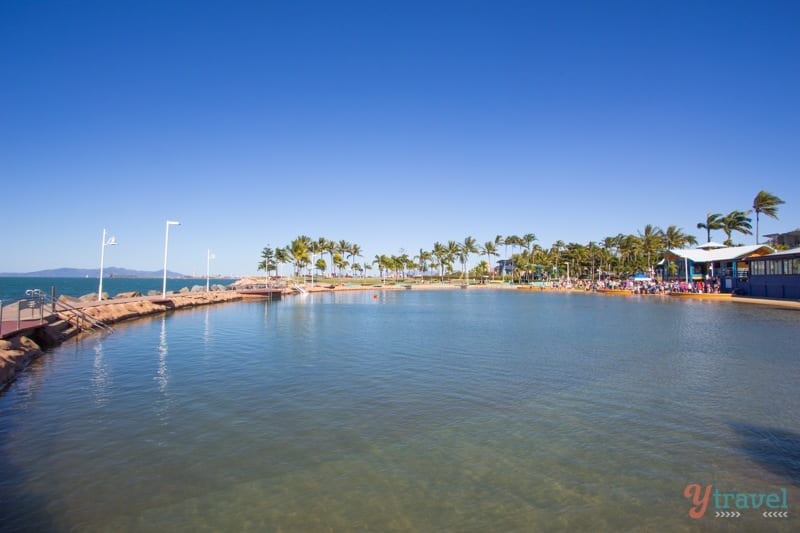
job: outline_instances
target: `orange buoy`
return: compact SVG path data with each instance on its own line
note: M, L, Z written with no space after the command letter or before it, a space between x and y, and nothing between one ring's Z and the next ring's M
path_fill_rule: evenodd
M373 299L377 299L378 297L378 296L375 292L373 295Z

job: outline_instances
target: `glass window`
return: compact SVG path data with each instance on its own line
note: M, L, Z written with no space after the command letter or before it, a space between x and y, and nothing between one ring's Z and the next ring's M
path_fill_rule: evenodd
M751 270L753 275L764 275L764 261L752 261L751 264Z
M792 258L792 274L800 274L800 257L796 258Z
M775 260L767 260L766 263L766 274L769 275L775 275L776 273L776 269L777 261Z

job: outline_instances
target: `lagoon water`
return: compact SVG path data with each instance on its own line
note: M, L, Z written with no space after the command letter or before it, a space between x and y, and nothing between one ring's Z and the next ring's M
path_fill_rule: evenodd
M388 531L693 530L699 528L796 529L800 497L800 363L797 346L800 313L737 304L675 301L668 298L492 291L413 291L316 294L273 302L246 302L203 308L120 325L113 335L72 341L45 355L0 396L0 521L4 530L173 531L222 530L316 531ZM683 491L688 483L711 484L722 492L786 492L790 519L766 519L759 510L745 510L739 519L714 518L713 500L705 517L693 521Z

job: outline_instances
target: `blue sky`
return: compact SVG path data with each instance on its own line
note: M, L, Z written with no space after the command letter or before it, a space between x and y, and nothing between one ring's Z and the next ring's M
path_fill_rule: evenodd
M253 273L263 245L282 246L299 234L360 243L367 260L378 254L414 253L439 241L535 233L544 247L559 239L583 243L619 233L634 233L648 224L680 226L702 238L695 226L708 213L747 209L760 188L784 198L779 220L762 220L762 234L800 227L800 2L565 1L351 2L140 2L0 2L0 169L4 226L0 273L60 267L98 267L101 230L106 227L121 244L106 251L106 265L156 271L162 266L165 219L183 222L170 232L170 270L204 274L207 248L215 251L214 272L237 275Z

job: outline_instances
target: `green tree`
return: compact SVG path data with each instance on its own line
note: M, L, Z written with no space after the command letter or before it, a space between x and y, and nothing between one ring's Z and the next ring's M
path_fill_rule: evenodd
M777 219L778 206L786 203L780 198L762 189L756 196L753 201L753 209L756 214L756 244L758 244L759 238L759 215L762 213L772 218Z
M663 233L661 229L648 223L642 232L639 232L640 248L646 258L646 266L647 272L652 272L653 267L652 260L660 251L663 247Z
M438 265L440 269L440 281L444 281L444 273L449 261L448 258L448 249L442 243L438 242L434 242L432 253L435 258Z
M707 213L707 217L705 222L701 222L697 223L697 229L706 229L707 233L707 242L711 242L711 231L716 230L723 229L723 215L720 213Z
M532 245L537 239L536 235L532 233L527 233L520 238L520 242L528 251L530 254L532 251Z
M748 235L752 234L751 228L752 230L751 220L744 211L734 210L722 218L722 228L728 239L723 243L728 246L732 246L733 243L731 235L733 231Z
M257 270L259 271L264 270L269 278L269 272L274 269L277 275L277 266L275 260L275 253L270 247L266 247L262 249L261 255L262 261L258 263Z
M316 268L319 272L320 276L324 275L327 265L325 259L321 257L316 261L315 266Z
M304 235L300 235L291 242L287 251L294 266L294 275L297 276L302 269L310 263L310 256L309 245L311 241L310 238Z
M356 262L355 261L357 257L362 257L361 252L361 246L355 243L350 243L348 250L348 256L350 260L351 265L355 266Z
M459 255L464 273L466 277L466 283L469 284L469 273L467 267L471 254L478 252L477 242L475 238L467 236L459 246Z
M414 257L415 261L418 261L418 264L421 280L424 281L424 274L427 270L427 263L431 260L432 256L431 252L425 250L420 248L418 255Z
M694 236L684 233L682 229L674 225L669 225L662 235L664 247L667 249L683 248L687 245L697 245L697 240Z
M276 272L276 276L279 275L278 271L277 266L281 264L286 264L292 261L288 250L286 247L276 248L275 252Z
M492 241L486 241L480 249L480 254L486 256L486 261L487 265L491 265L491 257L499 255L497 251L497 244ZM490 271L492 274L492 280L494 277L494 269L489 267Z
M379 255L375 254L372 264L378 266L379 272L379 276L383 281L383 274L387 261L387 257L384 255Z

